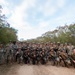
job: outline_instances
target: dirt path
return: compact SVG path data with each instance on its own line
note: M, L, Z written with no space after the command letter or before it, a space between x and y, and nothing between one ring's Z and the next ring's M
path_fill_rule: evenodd
M37 65L39 66L33 65L19 65L12 67L8 73L6 74L9 75L75 75L75 69L74 68L70 68L58 67L47 65Z

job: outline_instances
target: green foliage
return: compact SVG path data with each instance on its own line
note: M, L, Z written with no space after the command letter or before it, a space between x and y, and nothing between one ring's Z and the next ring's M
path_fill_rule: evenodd
M56 29L52 31L49 31L44 34L39 38L39 37L34 40L38 40L39 43L39 40L43 42L56 42L67 43L71 43L75 45L75 40L74 42L75 38L75 24L70 24L72 25L67 25L59 27ZM33 41L33 40L32 39L32 41Z
M16 36L17 30L13 29L15 28L10 27L10 24L6 21L5 17L6 16L2 14L2 7L0 5L0 43L6 44L11 40L12 41L17 40L17 34Z

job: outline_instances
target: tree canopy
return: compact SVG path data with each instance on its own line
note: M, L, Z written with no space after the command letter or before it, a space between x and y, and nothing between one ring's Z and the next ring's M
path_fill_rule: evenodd
M0 43L6 44L10 41L18 40L17 39L17 30L9 26L11 25L6 21L6 18L4 14L2 14L2 7L0 5Z
M75 24L69 24L71 25L60 26L54 30L53 31L49 31L45 33L41 36L33 40L28 40L28 42L40 42L38 41L43 42L57 42L66 43L70 43L75 45L75 40L74 42L75 38Z

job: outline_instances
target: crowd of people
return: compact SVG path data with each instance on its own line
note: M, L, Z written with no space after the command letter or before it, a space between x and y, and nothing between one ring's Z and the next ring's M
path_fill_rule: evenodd
M62 44L59 42L57 43L53 42L55 43L48 42L50 43L34 43L20 42L12 41L14 42L10 42L7 46L3 46L1 43L0 48L0 64L1 64L7 63L5 64L14 63L16 62L20 64L20 63L31 64L35 65L38 64L45 64L50 63L52 65L61 66L63 65L67 67L71 66L75 67L75 49L74 45L70 44L69 42L69 44L65 43L66 44Z

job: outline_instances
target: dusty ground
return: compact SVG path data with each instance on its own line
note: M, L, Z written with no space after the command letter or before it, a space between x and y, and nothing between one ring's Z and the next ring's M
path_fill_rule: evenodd
M0 66L0 75L75 75L75 69L73 68L57 67L49 65L28 65L22 64L24 65L15 65L10 67L8 66L4 66L4 68L1 68ZM4 70L6 71L3 71Z

